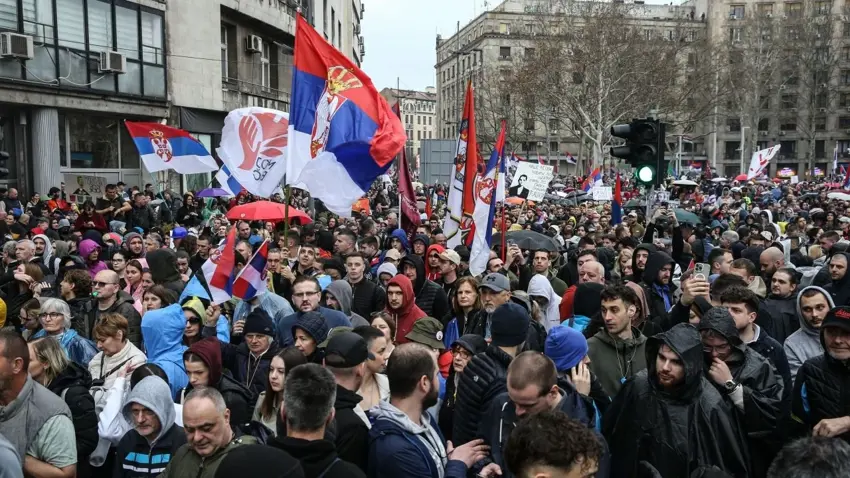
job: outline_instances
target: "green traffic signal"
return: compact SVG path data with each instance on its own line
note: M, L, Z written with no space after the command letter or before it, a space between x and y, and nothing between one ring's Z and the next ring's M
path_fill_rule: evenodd
M655 181L656 172L653 166L645 165L640 167L639 167L636 173L637 179L642 183L649 185L653 184Z

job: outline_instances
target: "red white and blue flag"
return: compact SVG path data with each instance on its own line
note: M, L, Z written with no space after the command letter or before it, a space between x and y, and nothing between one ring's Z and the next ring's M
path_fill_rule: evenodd
M223 245L216 249L210 252L210 257L203 265L201 270L210 292L211 304L220 304L226 302L231 299L235 277L235 260L236 228L232 226Z
M843 180L842 187L845 190L850 190L850 168L845 168L845 175Z
M315 198L320 199L331 212L346 217L351 216L351 204L366 194L374 180L387 171L393 160L401 151L406 141L403 125L373 84L370 78L312 28L302 16L298 15L296 32L286 166L286 183L307 190Z
M468 243L470 230L473 224L472 217L475 205L475 197L474 190L479 161L474 104L474 91L470 80L467 86L463 114L459 129L454 165L449 187L446 216L444 220L443 231L447 238L447 247L452 248Z
M568 152L566 154L566 159L568 164L575 165L577 164L577 160Z
M232 295L246 301L250 300L263 293L268 290L266 271L267 256L269 247L269 240L266 239L239 274L234 280L232 288Z
M180 174L194 174L215 171L218 167L217 163L204 146L186 131L157 123L135 122L125 121L125 125L134 142L146 169L150 172L162 171L171 169Z
M473 212L473 219L474 225L472 235L472 241L469 264L469 270L472 275L476 276L484 272L488 261L491 246L493 223L495 215L495 206L499 198L499 183L504 182L505 164L503 158L505 140L506 124L503 119L494 149L483 173L477 177L475 185L475 208Z
M613 196L611 212L612 222L614 225L622 223L622 207L623 203L622 198L621 183L621 179L618 172L616 179L614 191Z
M582 188L585 192L589 192L592 188L598 185L601 185L601 170L597 167L589 174L582 184Z

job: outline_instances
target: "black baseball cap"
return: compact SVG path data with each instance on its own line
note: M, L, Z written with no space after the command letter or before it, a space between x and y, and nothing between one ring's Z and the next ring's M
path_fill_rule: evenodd
M369 358L369 353L366 341L358 334L349 331L345 331L333 335L329 340L325 352L325 365L337 368L349 368L354 367L363 363Z

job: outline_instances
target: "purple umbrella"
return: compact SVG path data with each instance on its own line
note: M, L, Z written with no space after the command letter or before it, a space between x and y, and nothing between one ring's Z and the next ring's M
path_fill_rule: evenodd
M220 197L233 196L225 190L221 188L207 188L200 191L196 194L196 197Z

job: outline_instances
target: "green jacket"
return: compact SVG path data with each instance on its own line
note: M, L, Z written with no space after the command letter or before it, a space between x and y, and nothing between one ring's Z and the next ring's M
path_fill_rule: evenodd
M172 458L164 471L158 478L214 478L218 467L224 458L230 451L239 446L258 443L254 437L248 436L235 437L226 447L219 450L211 456L206 458L201 457L189 447L189 443L181 446Z

